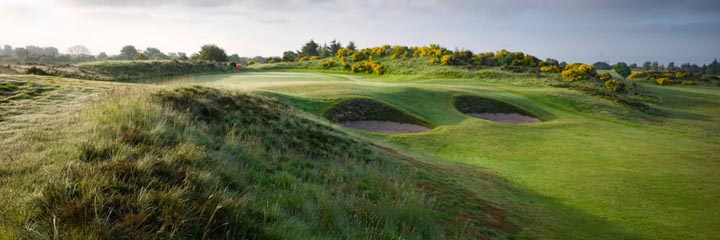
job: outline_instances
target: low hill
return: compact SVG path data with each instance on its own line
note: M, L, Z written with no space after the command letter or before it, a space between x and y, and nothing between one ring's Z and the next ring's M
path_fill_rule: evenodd
M126 97L124 90L108 96L101 103L85 107L76 122L68 125L71 131L60 130L56 140L41 144L44 149L32 161L27 158L12 168L4 168L3 176L10 181L2 183L2 192L12 192L12 198L3 200L5 206L16 206L11 209L3 209L0 235L27 238L113 238L119 236L138 239L157 238L301 239L322 238L338 238L471 239L509 236L518 229L488 204L453 183L431 180L444 174L395 151L354 138L312 115L306 114L275 100L253 94L235 93L202 87L184 87L161 90L152 90ZM45 171L22 171L38 163L45 165ZM463 204L453 205L455 199Z

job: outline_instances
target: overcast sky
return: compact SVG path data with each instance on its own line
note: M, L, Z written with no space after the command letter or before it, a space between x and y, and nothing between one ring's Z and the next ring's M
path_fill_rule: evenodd
M28 45L55 46L64 51L71 45L84 44L94 53L118 54L121 47L130 44L139 48L156 47L165 52L197 52L202 44L213 43L242 56L280 56L284 50L298 50L303 43L312 38L321 43L337 39L345 44L352 39L360 48L385 44L422 45L437 43L450 48L466 48L475 52L505 49L525 52L543 58L551 57L570 62L623 61L640 63L646 60L702 63L707 63L720 56L720 0L510 0L397 0L393 1L371 0L362 1L342 0L55 0L0 0L0 44L9 44L15 47Z

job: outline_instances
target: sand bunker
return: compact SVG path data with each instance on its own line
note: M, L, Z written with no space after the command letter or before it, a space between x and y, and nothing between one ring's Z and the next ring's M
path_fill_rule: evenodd
M326 118L344 127L367 131L391 134L414 133L429 131L430 124L406 112L387 104L370 99L361 98L359 99L350 99L340 103L325 113Z
M492 121L496 122L517 124L532 123L539 123L541 120L528 111L508 103L492 99L475 96L459 96L455 98L455 107L461 112L473 117Z
M417 133L429 131L431 130L429 128L413 124L388 121L347 121L338 123L340 125L344 127L360 130L390 134Z
M469 115L473 117L492 121L496 122L507 123L517 124L532 123L537 123L542 122L537 118L522 115L517 113L469 113Z

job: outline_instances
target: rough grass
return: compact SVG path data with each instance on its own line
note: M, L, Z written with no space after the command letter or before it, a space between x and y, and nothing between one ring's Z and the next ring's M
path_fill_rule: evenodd
M35 72L42 71L46 75L59 76L80 79L125 82L160 83L167 80L179 77L201 74L221 73L237 71L235 68L226 63L203 61L154 60L148 60L146 61L103 61L82 63L73 65L53 66L35 66L17 65L12 67L21 72Z
M506 237L517 229L509 222L500 227L483 224L489 221L507 221L490 206L478 198L458 200L463 204L435 205L434 198L455 199L455 192L437 191L432 186L440 186L444 189L458 188L458 184L433 182L421 177L442 174L414 167L414 161L395 152L358 141L314 117L295 110L280 102L259 96L200 87L188 87L126 96L115 96L87 109L72 127L81 129L77 133L59 137L63 147L52 147L29 162L48 164L44 172L22 171L18 168L3 168L12 181L3 183L2 187L26 189L9 200L13 209L3 209L5 222L1 223L0 233L5 236L28 238L124 238L151 239L206 238L255 239L372 238L395 239L491 238ZM463 217L447 216L444 212L464 213ZM30 183L20 182L22 178L34 180Z

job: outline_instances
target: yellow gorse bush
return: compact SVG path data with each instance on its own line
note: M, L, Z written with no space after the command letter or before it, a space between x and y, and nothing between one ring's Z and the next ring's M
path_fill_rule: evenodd
M568 64L565 68L561 73L561 77L568 81L574 81L587 80L598 75L594 66L586 64Z

